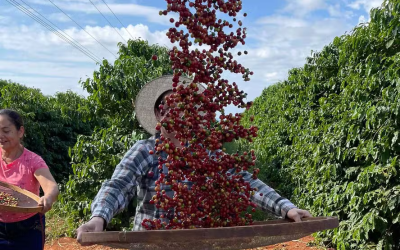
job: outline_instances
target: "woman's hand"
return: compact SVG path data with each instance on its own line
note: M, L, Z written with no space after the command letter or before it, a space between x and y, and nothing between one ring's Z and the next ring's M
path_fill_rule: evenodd
M52 198L45 195L45 196L40 197L40 199L38 203L38 206L42 206L43 208L42 207L42 211L41 213L45 214L47 212L50 210L51 210L52 206L54 202Z
M35 176L42 188L44 192L44 196L41 197L38 203L39 206L43 206L42 212L43 214L50 210L51 209L53 204L57 199L59 192L58 186L50 172L48 168L42 168L37 170L36 169Z

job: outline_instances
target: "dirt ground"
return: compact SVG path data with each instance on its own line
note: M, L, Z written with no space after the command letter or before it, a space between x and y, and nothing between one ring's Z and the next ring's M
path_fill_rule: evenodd
M123 250L121 249L111 248L98 245L83 247L78 244L75 239L71 238L62 238L47 244L46 243L45 250ZM313 237L309 236L298 240L277 244L272 246L256 248L251 250L313 250L317 250L323 249L316 247L312 246Z

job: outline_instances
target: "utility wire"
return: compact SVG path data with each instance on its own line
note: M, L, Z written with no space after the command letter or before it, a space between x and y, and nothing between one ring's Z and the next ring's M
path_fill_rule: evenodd
M113 27L117 34L127 43L127 42L121 35L118 31L111 23L103 14L96 6L92 1L93 0L89 0L91 3L103 17L110 25L112 27Z
M67 14L58 6L51 0L47 0L51 3L60 11L65 15L79 27L86 33L91 37L104 48L110 53L117 59L117 56L112 52L105 46L100 42L93 36L89 33L78 23Z
M61 29L56 25L45 17L40 13L37 11L31 6L22 0L19 0L34 11L46 20L46 21L62 32L61 34L67 36L67 39L71 40L74 44L80 47L84 50L85 50L93 57L94 57L98 62L103 61L99 58L93 53L88 49L87 49L77 41L64 32L61 31Z
M99 63L96 58L93 57L84 50L83 50L78 46L73 43L63 35L56 30L37 16L23 6L19 3L14 0L7 0L7 2L8 2L15 7L25 14L27 15L40 24L52 32L63 40L82 52L84 54L94 61L94 62Z
M133 39L134 39L130 32L125 28L125 26L116 15L105 1L106 0L102 0L103 2L108 8L119 22L124 28L131 37Z

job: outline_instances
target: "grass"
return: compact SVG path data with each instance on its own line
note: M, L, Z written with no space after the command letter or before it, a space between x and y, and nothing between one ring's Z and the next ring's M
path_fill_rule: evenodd
M64 212L62 210L58 201L53 207L46 215L46 243L51 243L59 238L64 237L75 237L75 231L83 221L71 221L71 218Z

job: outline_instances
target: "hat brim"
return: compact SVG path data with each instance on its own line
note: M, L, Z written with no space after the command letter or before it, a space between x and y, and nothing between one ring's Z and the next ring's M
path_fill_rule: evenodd
M163 76L151 81L144 85L138 94L136 98L135 105L136 116L139 122L144 129L151 134L154 135L156 131L155 129L158 122L155 115L154 111L154 107L157 100L164 93L173 89L172 85L173 81L172 82L173 76L168 74L167 76ZM183 80L184 81L191 84L192 80L186 77L181 76L180 79L179 85L183 84ZM204 92L204 87L199 84L199 92Z

